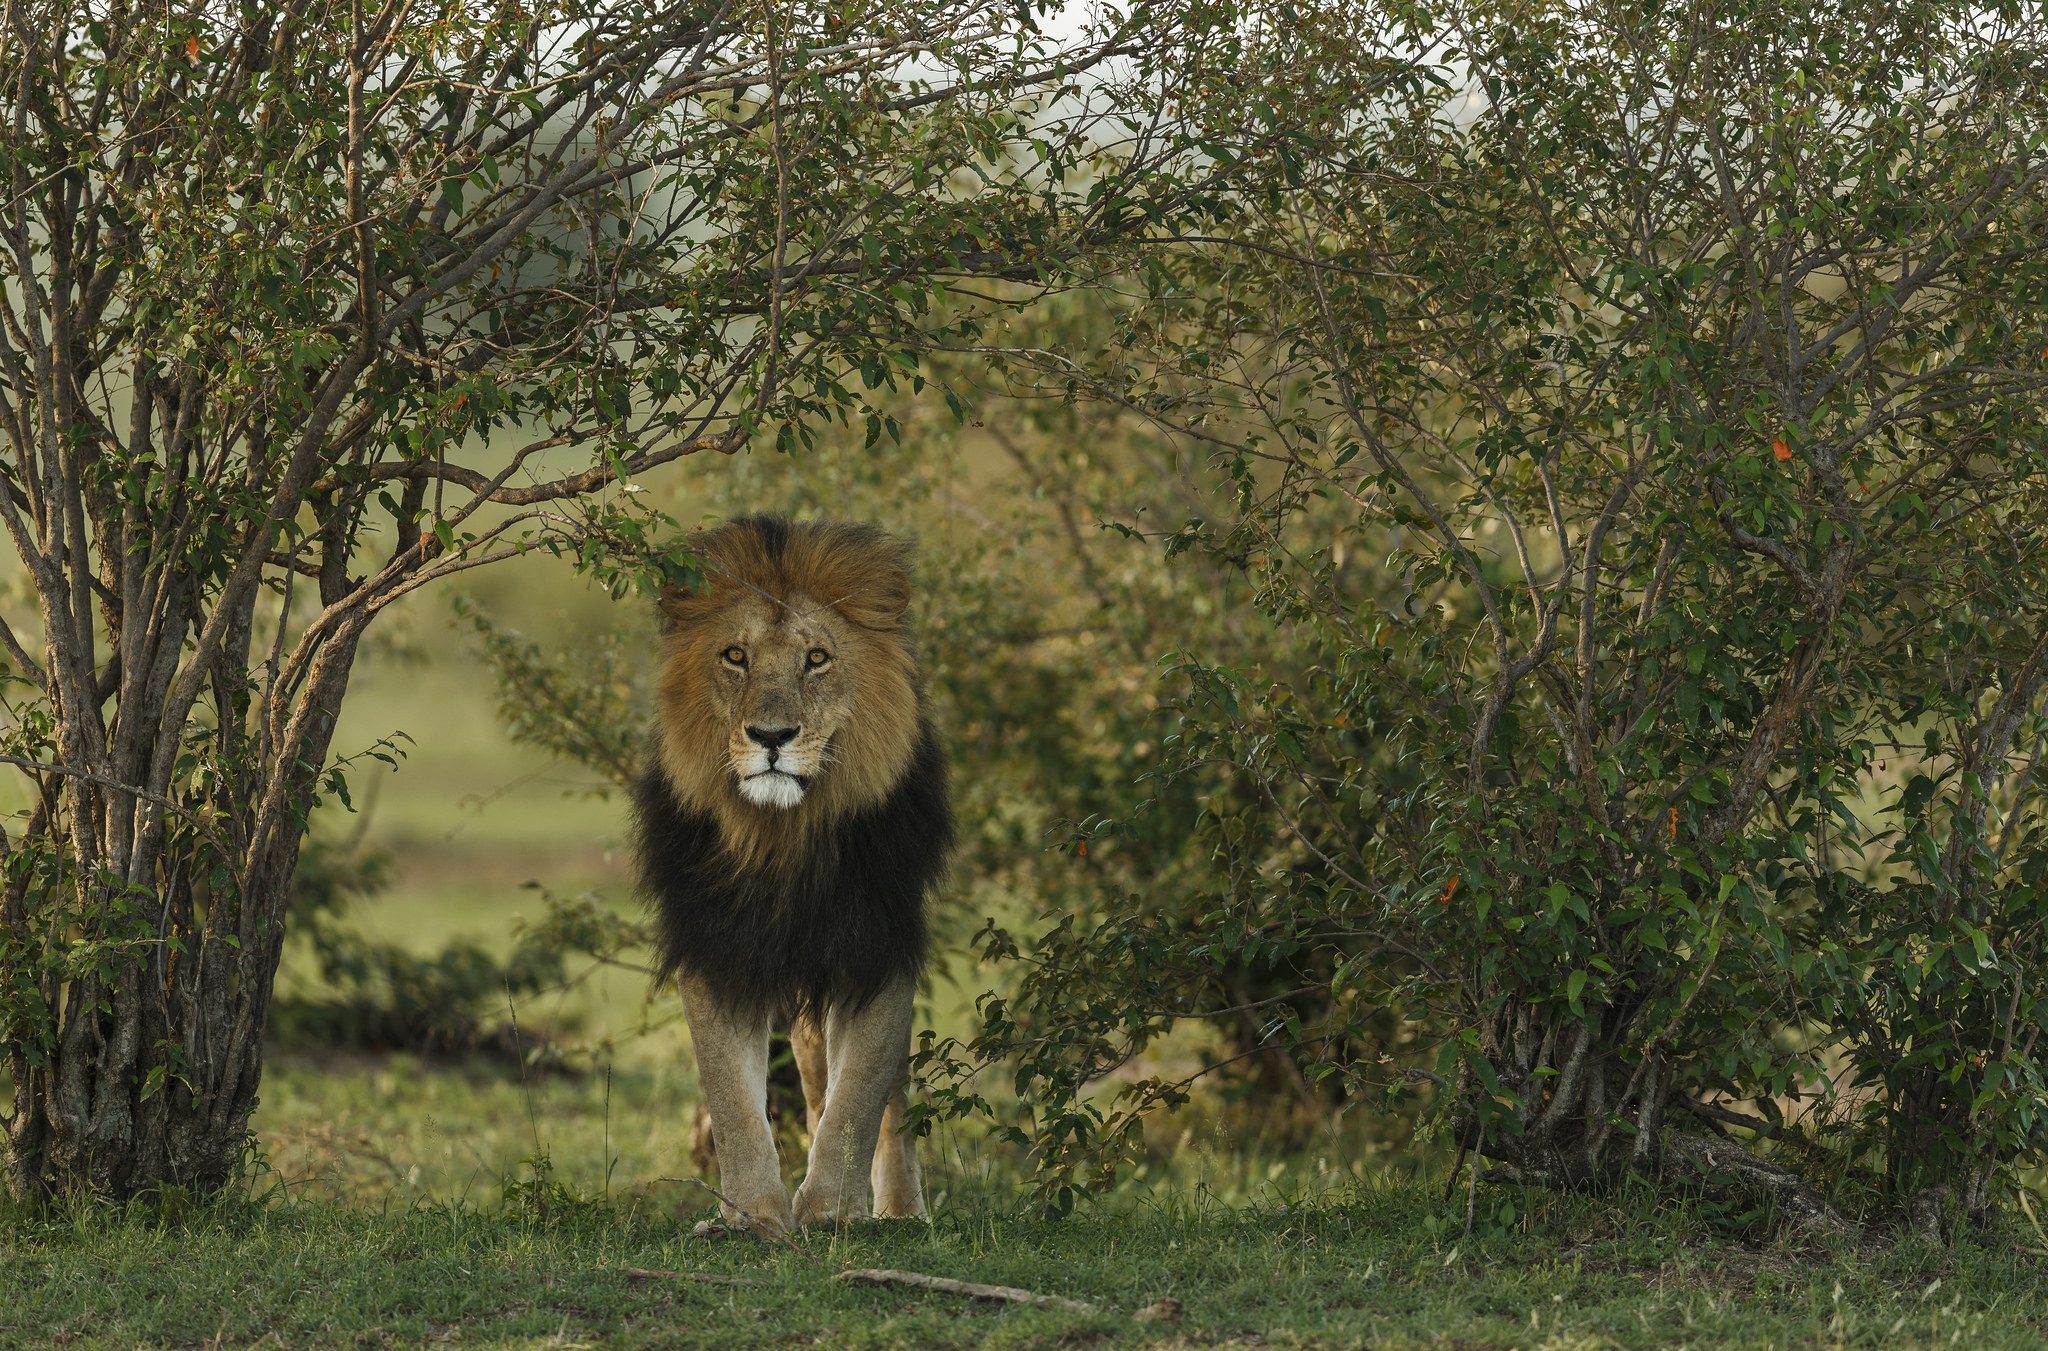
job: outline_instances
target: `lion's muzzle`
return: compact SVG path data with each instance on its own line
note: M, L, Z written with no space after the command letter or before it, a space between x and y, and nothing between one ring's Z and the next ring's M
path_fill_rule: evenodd
M744 728L745 742L733 749L732 762L741 796L754 805L787 809L797 806L802 800L816 769L817 756L813 750L797 745L802 727L749 725Z
M754 805L787 809L796 807L803 799L808 783L804 777L773 770L742 777L738 786L742 797Z

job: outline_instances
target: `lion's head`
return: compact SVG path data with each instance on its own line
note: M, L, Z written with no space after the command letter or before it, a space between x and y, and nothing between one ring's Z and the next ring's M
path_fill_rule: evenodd
M920 730L918 678L905 615L910 593L907 545L872 527L826 521L797 522L752 515L707 532L698 541L710 584L705 591L673 593L661 601L667 628L665 662L658 692L660 758L679 802L716 815L729 848L741 857L763 863L817 826L885 800L908 769Z

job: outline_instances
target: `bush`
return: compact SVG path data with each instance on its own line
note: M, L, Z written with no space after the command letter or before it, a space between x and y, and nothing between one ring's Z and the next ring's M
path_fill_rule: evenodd
M1511 1180L1605 1187L1634 1172L1732 1177L1820 1226L1840 1219L1809 1183L1983 1206L2005 1170L2048 1144L2038 1036L2048 1026L2040 758L2048 741L2048 435L2048 206L2038 13L1948 6L1787 6L1745 6L1313 7L1293 23L1233 31L1227 59L1185 70L1221 138L1260 125L1264 178L1211 240L1134 259L1135 299L1108 349L1015 355L1013 377L1052 398L1105 397L1141 413L1165 445L1202 450L1230 510L1141 529L1183 564L1235 572L1276 636L1248 659L1192 638L1171 661L1177 694L1153 811L1200 783L1187 818L1214 868L1186 891L1140 885L1123 909L1066 912L1030 944L991 931L988 954L1031 959L1015 997L993 1002L956 1068L1013 1063L1054 1208L1113 1176L1147 1112L1185 1100L1186 1080L1156 1075L1098 1094L1096 1081L1188 1017L1255 1017L1315 1082L1339 1082L1392 1103L1435 1094L1449 1138ZM1426 1060L1382 1048L1390 1013L1428 1036ZM1286 974L1270 995L1235 994L1231 970Z

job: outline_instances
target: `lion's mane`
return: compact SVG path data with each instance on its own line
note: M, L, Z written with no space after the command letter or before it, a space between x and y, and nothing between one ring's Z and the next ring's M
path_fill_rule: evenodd
M903 616L909 578L905 546L870 527L752 515L707 533L699 543L710 564L708 589L664 599L668 650L654 754L635 788L635 834L641 882L655 913L660 973L688 972L731 1009L791 1015L864 1004L886 987L920 972L926 951L926 894L942 874L953 833L943 754L925 713L909 628ZM857 637L844 654L857 690L855 716L835 741L833 765L809 800L788 812L753 807L739 798L724 767L726 729L683 674L698 643L717 641L708 623L745 594L763 594L784 605L801 596L833 606ZM864 678L893 667L910 679Z

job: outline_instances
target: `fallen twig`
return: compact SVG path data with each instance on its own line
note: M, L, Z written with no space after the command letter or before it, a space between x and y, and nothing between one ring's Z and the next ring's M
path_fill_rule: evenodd
M855 1269L838 1273L837 1280L867 1283L902 1285L989 1300L1060 1307L1077 1312L1096 1313L1095 1305L1059 1296L1041 1294L1013 1287L983 1284L892 1269Z
M631 1278L646 1279L672 1279L705 1284L743 1286L760 1284L758 1280L751 1278L694 1272L680 1272L624 1266L611 1269Z

